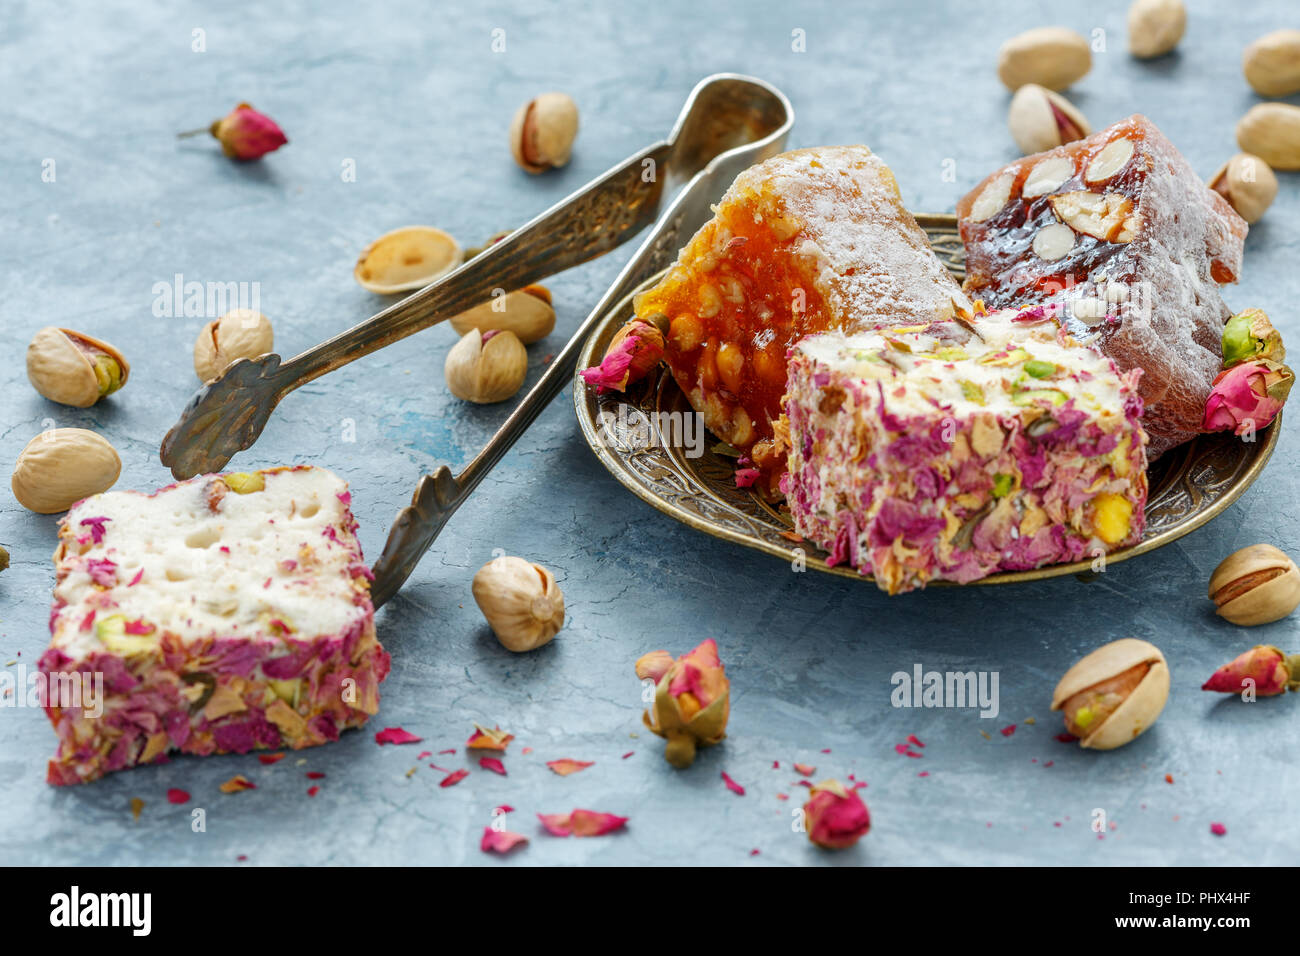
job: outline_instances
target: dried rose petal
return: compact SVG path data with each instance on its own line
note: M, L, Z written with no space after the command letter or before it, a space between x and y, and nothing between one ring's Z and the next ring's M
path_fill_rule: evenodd
M576 809L568 814L538 814L539 819L548 833L557 836L572 836L584 837L604 835L624 827L629 818L613 814L580 809Z
M803 776L808 777L812 776L816 771L815 766L800 763L796 763L792 766L795 771Z
M390 744L399 745L418 742L423 739L399 727L389 727L375 734L376 743L380 745Z
M737 488L747 488L753 485L760 475L759 469L754 468L737 468L734 473L735 484Z
M593 762L577 760L566 758L546 762L546 766L555 773L561 776L566 776L580 771L595 764Z
M466 741L466 748L471 749L484 749L505 752L510 741L514 739L513 735L503 731L497 726L490 730L474 723L475 733Z
M741 796L745 795L745 788L739 784L726 772L722 770L721 777L727 788L734 793Z
M494 852L504 854L516 847L529 843L528 838L519 834L503 830L495 830L490 826L485 826L479 849L484 852Z
M176 788L172 788L167 791L166 797L169 803L174 804L182 804L186 803L191 799L191 795L187 791Z
M97 544L102 542L105 532L104 524L112 519L105 516L96 516L83 519L79 522L80 526L89 526L92 542Z
M1210 832L1214 835L1219 836L1223 836L1227 834L1227 829L1225 825L1219 822L1212 822L1210 825Z
M325 778L326 776L325 772L314 771L306 771L305 776L309 779L316 780Z
M145 802L142 798L134 797L130 799L130 804L133 818L138 820L145 806Z
M469 771L462 768L451 773L440 782L439 786L444 788L454 786L469 775Z
M241 774L238 774L221 784L219 788L222 793L234 793L246 790L256 789L256 785Z
M280 761L285 757L285 753L281 752L280 753L268 754L258 754L258 761L264 765L272 765Z
M492 757L482 757L479 761L480 767L503 776L507 775L506 768L500 759Z
M306 792L309 797L314 797L319 792L320 788L318 785L313 785L308 788Z

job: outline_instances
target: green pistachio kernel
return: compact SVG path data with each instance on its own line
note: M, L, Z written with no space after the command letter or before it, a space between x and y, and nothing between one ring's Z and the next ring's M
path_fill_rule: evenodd
M1057 366L1053 363L1040 360L1032 360L1025 362L1024 367L1026 374L1036 379L1041 379L1049 377L1057 372Z
M241 495L260 491L265 488L265 480L263 474L255 473L231 473L224 476L223 480L230 490Z
M1023 389L1015 391L1012 396L1013 403L1022 406L1032 405L1039 400L1048 400L1055 406L1064 405L1069 398L1063 391L1056 389L1044 388L1042 389Z
M994 477L994 482L992 492L993 498L1000 498L1004 497L1011 492L1014 482L1013 476L1005 473L997 473Z
M960 384L963 396L966 400L979 405L985 405L985 395L983 389L979 384L966 380L960 380Z

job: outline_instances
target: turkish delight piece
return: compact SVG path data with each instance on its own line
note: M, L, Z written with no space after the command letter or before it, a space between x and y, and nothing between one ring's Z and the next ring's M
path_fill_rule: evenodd
M1199 433L1206 398L1221 361L1220 331L1230 312L1220 297L1218 284L1237 281L1248 226L1223 198L1203 184L1172 144L1144 117L1137 114L1093 136L1017 161L992 174L957 204L968 275L964 288L991 308L1043 304L1056 304L1066 329L1081 340L1093 343L1122 369L1144 368L1141 387L1152 458Z
M666 361L675 379L710 430L752 458L772 487L785 464L771 439L786 381L786 353L791 345L806 334L831 329L858 331L887 325L944 318L969 305L953 278L933 253L925 235L902 204L896 180L887 166L863 145L798 150L783 154L740 173L715 210L715 217L695 234L661 282L635 299L636 314L644 319L659 313L669 320Z
M46 689L45 708L58 736L58 750L48 768L51 784L85 783L111 771L163 760L171 750L200 755L310 746L337 739L341 730L363 724L378 708L378 686L389 670L389 657L376 639L368 571L362 556L346 483L325 469L301 467L198 477L151 493L109 492L87 498L72 508L60 524L50 646L39 662Z
M1142 539L1147 492L1145 434L1140 423L1139 371L1120 374L1110 360L1046 323L1020 330L1003 313L980 324L981 339L942 331L942 325L847 335L833 332L806 338L792 349L786 412L789 430L789 470L782 483L797 532L830 552L828 564L848 563L891 594L922 587L932 580L972 581L1000 570L1020 570L1101 555Z

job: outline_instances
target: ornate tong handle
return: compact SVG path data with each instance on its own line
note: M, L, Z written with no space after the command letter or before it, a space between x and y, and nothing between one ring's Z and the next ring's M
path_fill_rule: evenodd
M254 444L279 401L294 389L382 347L491 299L494 289L514 290L603 254L635 235L656 218L663 190L663 179L644 175L645 168L667 165L671 148L667 141L648 147L556 205L447 276L350 329L283 363L275 353L237 362L194 395L162 443L160 458L178 480L222 469L235 453Z
M710 207L740 171L781 151L793 121L793 108L778 90L751 78L721 74L702 81L693 92L671 136L674 166L668 173L678 182L690 177L690 183L675 200L613 284L533 388L464 471L454 478L446 465L420 479L410 505L399 513L373 571L372 600L378 608L398 591L457 508L559 392L572 380L583 342L614 305L631 293L642 281L670 264L684 239L710 218Z

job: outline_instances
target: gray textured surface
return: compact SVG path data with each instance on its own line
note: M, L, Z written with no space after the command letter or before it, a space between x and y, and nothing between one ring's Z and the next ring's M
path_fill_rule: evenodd
M1300 778L1285 741L1298 705L1288 698L1247 706L1196 689L1214 668L1258 640L1300 651L1294 620L1247 632L1217 621L1203 596L1208 573L1228 551L1259 540L1294 547L1298 533L1295 422L1261 481L1213 525L1086 585L1072 579L1005 588L940 590L889 600L869 584L792 572L783 564L698 535L641 504L604 473L581 442L566 392L459 513L378 626L395 664L371 729L265 768L253 757L188 758L64 790L43 783L54 736L38 709L0 709L0 860L35 863L356 863L1173 863L1291 862L1298 844L1284 827ZM46 421L100 430L123 454L122 488L165 484L157 443L195 387L189 353L202 318L154 318L152 286L177 274L202 281L257 281L282 354L293 354L368 315L379 303L351 280L354 255L373 237L403 223L435 223L471 243L526 219L667 129L691 85L710 71L748 71L782 87L798 111L792 146L865 141L893 165L911 208L941 211L1015 149L1002 123L1008 98L991 68L998 43L1021 28L1054 22L1107 32L1107 50L1071 95L1098 128L1139 109L1152 117L1204 175L1234 152L1233 123L1255 100L1239 73L1240 49L1258 34L1287 25L1283 3L1236 5L1230 17L1195 2L1180 54L1144 65L1124 53L1124 4L999 4L969 19L955 3L789 12L779 3L751 4L744 13L674 0L573 10L535 3L525 14L502 6L285 4L205 9L170 3L88 3L59 16L42 4L0 3L0 109L7 143L0 169L0 342L9 360L0 373L0 461L9 462ZM240 467L302 461L331 467L351 482L364 545L372 559L421 471L466 462L508 410L462 406L443 387L440 365L454 335L436 327L290 396ZM1128 634L1159 643L1172 663L1173 696L1156 729L1122 751L1094 755L1057 743L1049 691L1069 663L1097 644ZM661 761L661 742L642 731L634 658L658 646L681 652L715 635L734 684L730 739L681 773ZM497 547L554 568L568 598L569 624L548 648L521 658L501 650L473 606L468 580ZM0 660L34 665L44 647L56 519L27 513L0 492L0 538L14 558L0 580ZM134 365L127 389L90 411L42 401L25 382L20 353L36 328L53 322L114 341ZM866 780L874 830L854 852L822 855L790 830L792 760ZM1264 306L1294 339L1300 192L1289 174L1275 206L1249 237L1245 277L1229 304ZM570 91L582 108L582 132L570 167L536 179L514 168L503 140L515 106L551 87ZM889 675L914 666L1000 671L1002 715L986 721L972 711L892 709ZM276 117L292 142L257 165L231 165L206 138L176 144L173 132L209 122L243 98ZM531 381L616 273L626 251L551 281L560 317L555 335L531 349ZM476 720L515 732L503 779L455 755L433 759L474 772L449 790L415 753L461 746ZM532 814L579 807L629 814L628 832L592 841L542 835ZM492 807L505 801L531 845L502 862L476 846ZM398 724L425 737L424 745L377 748L371 731ZM562 756L596 761L594 768L562 780L542 763ZM240 771L259 789L227 797L216 786ZM893 750L911 732L928 744L918 761ZM1101 841L1087 827L1095 807L1116 825ZM325 771L318 797L307 798L307 769ZM737 798L718 779L725 769L749 790ZM169 786L193 793L189 806L167 805ZM207 810L207 833L190 832L192 808ZM791 30L806 30L807 53L791 53ZM490 52L492 29L506 30L506 53ZM343 419L356 420L356 443L340 441ZM191 52L193 29L206 30L207 52ZM344 160L356 160L357 183L340 181ZM42 182L42 160L56 160L57 182ZM129 799L147 803L133 822Z

